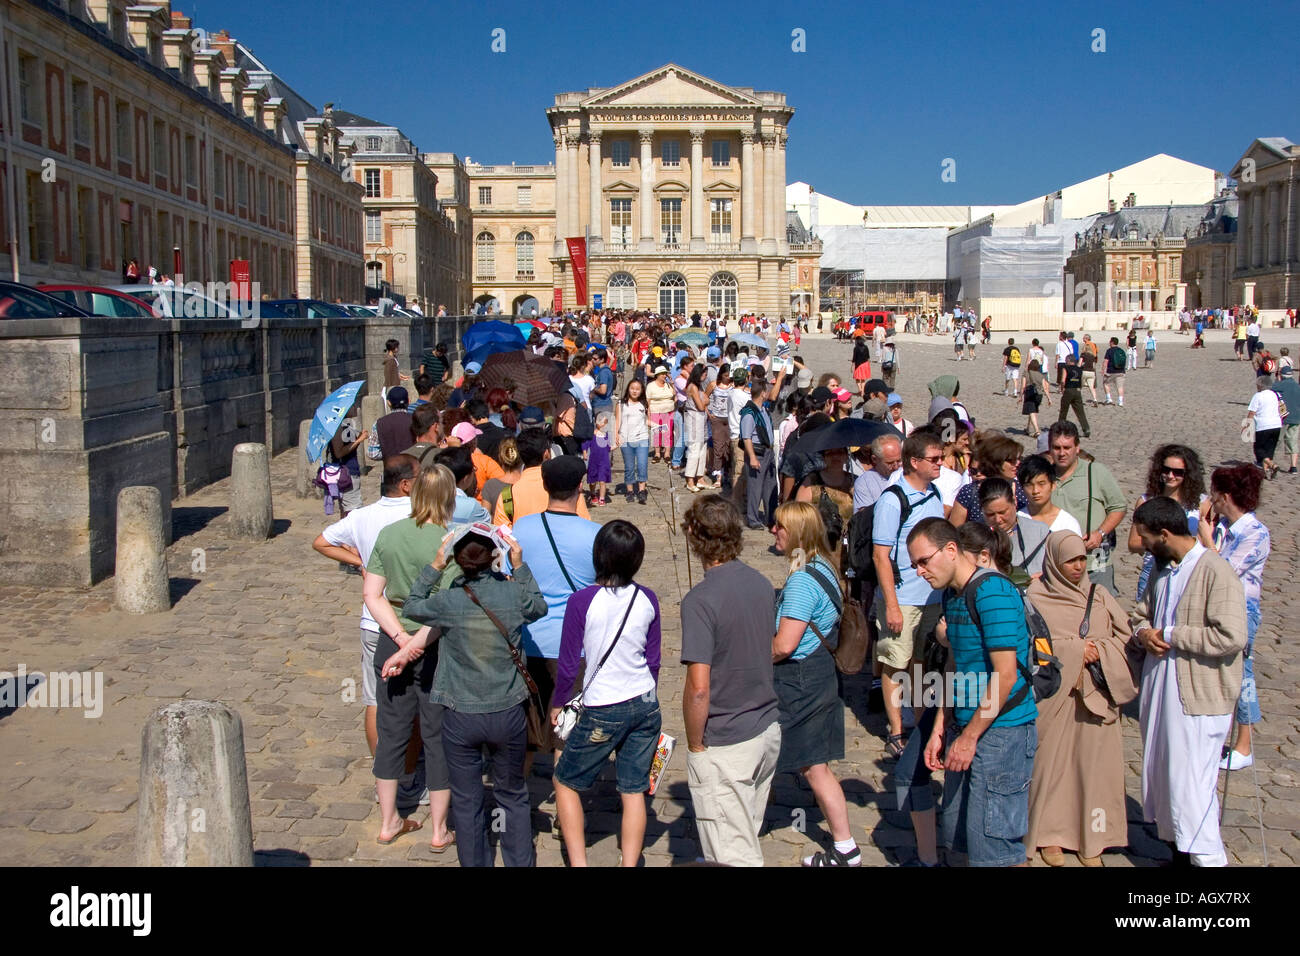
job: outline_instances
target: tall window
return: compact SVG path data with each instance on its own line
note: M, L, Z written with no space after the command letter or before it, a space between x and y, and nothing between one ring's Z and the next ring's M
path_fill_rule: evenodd
M666 168L675 168L680 167L680 141L673 139L668 139L661 142L661 165Z
M726 167L730 165L730 141L725 139L714 139L711 144L712 154L712 167Z
M383 264L377 261L372 261L367 266L367 281L369 286L377 289L382 287L384 275L384 269Z
M1141 266L1139 257L1134 256L1129 258L1128 267L1128 280L1131 282L1140 282L1141 278Z
M710 204L711 240L715 243L730 243L732 239L732 199L711 199Z
M686 279L679 273L672 272L664 274L660 279L658 287L659 299L659 314L664 315L682 314L686 312Z
M214 195L224 199L226 196L226 181L225 158L222 150L216 149L214 153L213 176L213 189Z
M26 178L27 222L28 228L28 250L31 261L35 263L46 263L52 259L52 228L48 200L50 189L48 184L42 183L40 172L28 172Z
M517 187L517 202L518 206L531 206L531 185L522 185Z
M728 272L721 272L716 274L711 278L709 288L709 310L726 315L735 315L737 310L737 302L738 282L734 275Z
M365 241L373 243L382 241L382 217L380 211L369 210L365 210Z
M476 239L476 271L478 279L495 279L495 248L494 237L490 232L484 231L479 234Z
M489 186L480 186L478 189L478 204L484 206L488 206L492 204L492 188Z
M36 57L21 51L18 56L19 64L20 98L21 119L29 124L41 125L41 121L39 63Z
M166 176L169 166L167 134L166 124L163 120L155 119L153 123L152 161L154 174Z
M190 186L198 185L198 165L197 142L195 136L191 134L186 134L184 143L185 182Z
M377 198L381 196L381 171L378 169L366 169L364 172L364 196L367 198Z
M96 241L98 226L94 217L94 190L86 187L77 187L77 231L79 239L79 263L83 269L97 269L99 256Z
M131 106L127 101L118 100L115 106L115 140L116 154L119 162L131 163L133 159Z
M525 231L518 234L516 238L516 273L518 278L532 278L534 273L534 236L529 232Z
M610 276L607 287L606 299L604 304L606 308L615 309L636 309L636 289L634 277L626 272L617 272Z
M610 240L613 245L629 245L632 241L632 215L631 206L633 201L629 198L616 198L610 200L611 209L610 218Z
M92 136L92 109L89 82L73 79L72 86L73 136L76 143L86 145L90 144Z
M613 167L620 168L630 167L630 140L614 140L611 144L611 163Z
M681 198L661 200L661 240L664 245L673 246L678 245L680 241L682 217L682 202Z
M381 139L377 136L367 136L365 142L365 150L372 152L378 152L381 148Z

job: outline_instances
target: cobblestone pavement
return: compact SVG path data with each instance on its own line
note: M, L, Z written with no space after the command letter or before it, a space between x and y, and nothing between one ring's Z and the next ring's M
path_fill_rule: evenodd
M0 802L0 856L12 863L74 865L132 863L141 726L152 709L181 697L222 700L238 710L243 719L257 860L262 864L391 863L455 866L454 854L432 857L421 833L384 848L374 842L380 821L361 726L361 705L345 701L344 683L359 676L357 628L361 582L312 552L309 545L326 521L318 500L293 497L293 452L273 460L277 534L260 545L238 542L227 536L228 481L175 502L175 541L168 552L175 607L162 616L130 617L112 609L112 580L84 592L0 585L0 670L102 671L106 687L103 717L88 720L80 711L24 708L0 716L0 760L6 783ZM1235 864L1261 864L1286 865L1300 862L1300 709L1295 694L1300 664L1282 634L1300 599L1286 584L1296 580L1300 477L1283 475L1266 486L1260 515L1273 531L1274 551L1266 572L1263 624L1255 648L1264 721L1255 734L1262 835L1251 772L1232 774L1224 838ZM1189 338L1164 332L1156 366L1129 373L1126 407L1089 409L1094 434L1085 446L1114 469L1130 501L1140 493L1148 453L1160 441L1184 441L1199 450L1209 466L1247 454L1237 429L1254 386L1249 367L1233 362L1219 332L1205 351L1189 351ZM616 503L597 512L597 518L629 517L643 528L650 544L641 581L658 592L664 612L664 662L660 690L666 731L682 737L679 598L702 573L671 529L691 496L659 466L653 469L650 506ZM883 865L911 860L913 838L892 794L891 765L882 761L883 717L866 711L865 679L845 681L847 758L834 766L847 794L853 829L868 864ZM901 336L901 391L909 419L925 417L927 381L944 372L961 376L963 398L982 425L1022 430L1019 402L1000 396L999 347L982 349L976 362L955 363L947 339ZM762 847L769 865L790 865L816 848L825 831L810 790L792 775L775 780ZM697 855L683 758L678 754L653 805L644 853L648 866L690 861ZM1131 848L1104 856L1106 866L1148 866L1168 857L1167 850L1140 821L1140 744L1133 715L1124 718ZM619 800L608 773L587 800L592 863L616 862ZM560 844L551 833L550 761L539 760L532 779L539 865L561 864ZM815 369L849 374L848 345L811 335L800 351ZM747 532L744 558L780 583L783 567L764 533ZM1139 563L1127 553L1119 558L1118 581L1131 599ZM377 496L377 473L364 481L367 502Z

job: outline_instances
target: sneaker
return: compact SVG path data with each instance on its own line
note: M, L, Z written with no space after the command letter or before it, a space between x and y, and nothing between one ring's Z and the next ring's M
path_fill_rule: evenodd
M640 491L637 496L637 500L640 505L646 505L648 502L648 493L645 491Z
M839 851L832 846L829 851L819 851L802 860L802 866L807 867L857 867L861 865L861 858L860 849L855 846L853 850L846 854Z
M1295 474L1297 473L1297 469L1296 467L1292 467L1288 469L1288 474Z
M1232 750L1220 762L1219 769L1235 771L1245 769L1253 766L1253 753L1244 755Z
M634 503L636 499L636 494L632 492L625 493L625 499L627 503Z

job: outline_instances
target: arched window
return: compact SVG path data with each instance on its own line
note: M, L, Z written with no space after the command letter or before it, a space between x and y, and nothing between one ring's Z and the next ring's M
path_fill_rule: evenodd
M636 308L636 285L633 276L626 272L617 272L609 277L606 298L604 304L604 308L632 310Z
M516 273L518 279L532 279L534 274L534 237L529 231L523 231L518 234L515 241L516 261Z
M709 310L723 315L734 316L737 310L738 283L736 277L728 272L718 272L711 278L709 286Z
M476 239L476 268L477 278L481 280L490 280L495 278L495 238L489 231L479 233Z
M659 298L659 313L663 315L684 314L686 310L686 296L687 286L685 278L679 273L669 272L660 277L658 286Z

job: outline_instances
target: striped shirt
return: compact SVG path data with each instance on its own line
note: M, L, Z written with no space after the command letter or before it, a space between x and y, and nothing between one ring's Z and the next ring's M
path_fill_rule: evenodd
M1246 600L1258 603L1261 598L1263 568L1271 550L1271 538L1269 530L1258 519L1252 511L1228 526L1226 519L1221 519L1215 529L1214 540L1220 556L1227 560L1242 581Z

